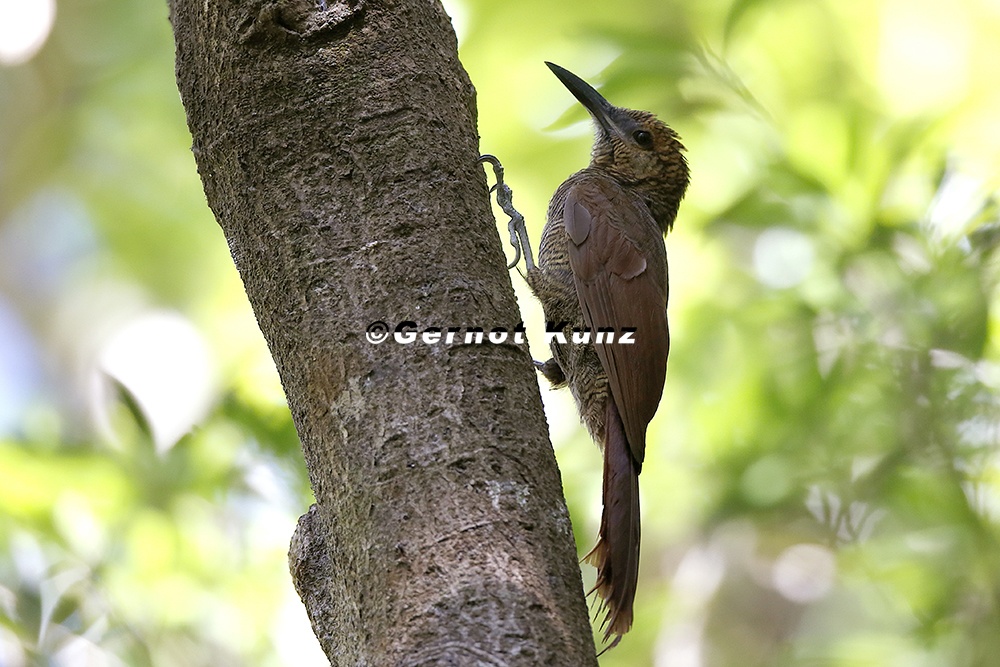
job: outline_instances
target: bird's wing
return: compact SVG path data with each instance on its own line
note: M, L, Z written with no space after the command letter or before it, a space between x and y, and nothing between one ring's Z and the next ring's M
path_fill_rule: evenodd
M640 466L644 458L646 428L657 409L664 385L669 344L669 334L666 309L668 291L666 257L661 234L647 207L636 197L629 195L616 186L597 180L588 180L576 185L568 192L563 212L564 225L569 237L569 259L585 324L594 332L609 327L616 331L616 342L595 344L596 351L608 379L613 399L620 412L632 456ZM617 337L625 327L636 328L633 344L617 343Z

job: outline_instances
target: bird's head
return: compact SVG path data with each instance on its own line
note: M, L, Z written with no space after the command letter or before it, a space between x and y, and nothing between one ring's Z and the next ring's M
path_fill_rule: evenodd
M591 86L577 76L557 65L547 62L547 66L590 113L596 124L596 133L590 168L607 173L622 184L632 188L647 200L654 218L664 232L671 228L689 181L689 170L683 153L684 149L676 132L649 112L627 109L613 106Z

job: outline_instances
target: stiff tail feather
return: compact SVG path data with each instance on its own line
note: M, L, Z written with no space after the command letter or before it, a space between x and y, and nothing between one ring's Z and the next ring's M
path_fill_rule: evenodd
M606 613L601 625L606 643L612 635L618 635L605 650L613 648L630 628L633 620L633 602L636 592L639 561L640 530L638 475L640 466L633 460L621 418L613 400L609 400L605 429L603 488L603 509L598 543L584 560L597 568L597 581L588 595L596 590L602 601L600 610Z

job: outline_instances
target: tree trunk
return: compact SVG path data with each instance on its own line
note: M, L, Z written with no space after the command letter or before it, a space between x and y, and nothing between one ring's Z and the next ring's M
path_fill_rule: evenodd
M457 59L456 41L448 18L437 1L169 0L177 47L177 76L207 200L219 221L282 380L308 466L317 503L300 520L290 551L291 572L323 649L334 665L596 665L571 529L527 348L522 344L369 343L364 333L369 323L415 321L419 327L514 327L520 321L478 158L474 89Z

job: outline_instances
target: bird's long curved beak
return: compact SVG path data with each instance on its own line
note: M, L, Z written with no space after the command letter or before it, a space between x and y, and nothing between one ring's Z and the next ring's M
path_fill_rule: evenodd
M594 119L603 130L610 134L620 134L621 111L612 105L591 86L579 77L565 69L553 63L546 61L545 63L563 84L591 114Z

